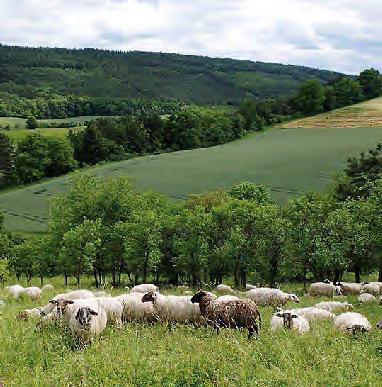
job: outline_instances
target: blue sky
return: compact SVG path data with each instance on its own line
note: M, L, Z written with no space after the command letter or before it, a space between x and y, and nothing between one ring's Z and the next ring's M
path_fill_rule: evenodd
M364 68L373 67L382 71L382 0L0 0L0 41L4 44L69 47L94 47L112 49L172 52L306 65L351 73L356 73Z

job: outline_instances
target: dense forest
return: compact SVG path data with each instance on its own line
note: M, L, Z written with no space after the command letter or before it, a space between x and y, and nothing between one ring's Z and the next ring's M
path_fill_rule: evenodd
M247 93L258 99L292 96L296 92L301 82L313 78L325 83L339 76L338 73L298 66L173 54L158 53L110 51L91 49L74 50L57 48L35 48L13 47L0 45L0 112L7 109L19 99L25 104L30 100L59 100L66 96L87 97L89 103L100 103L105 100L112 105L111 101L118 102L134 99L155 100L175 100L188 103L207 104L237 104ZM82 116L90 114L81 112Z

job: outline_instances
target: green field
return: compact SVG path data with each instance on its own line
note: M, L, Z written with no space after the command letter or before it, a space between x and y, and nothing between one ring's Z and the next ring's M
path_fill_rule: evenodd
M11 140L16 141L24 138L33 133L39 132L42 136L46 137L61 138L66 138L67 134L68 134L69 130L68 128L41 128L37 130L24 129L20 129L8 131L4 131L0 130L1 133L5 133ZM77 130L79 128L70 128L73 130Z
M382 140L382 128L366 127L368 128L323 128L278 130L274 129L258 134L252 134L241 140L216 147L142 157L121 162L111 163L90 169L88 173L100 176L113 176L128 175L137 188L148 189L152 188L174 199L183 199L189 194L211 190L220 187L228 187L240 181L247 181L266 184L271 190L274 197L281 203L306 191L323 189L333 174L344 166L348 156L356 155L373 147ZM0 196L0 209L5 213L5 224L8 229L31 232L42 231L46 228L49 200L55 195L68 189L68 176L24 188L7 192Z
M54 326L36 329L37 320L21 321L14 318L17 312L26 308L45 304L52 295L47 293L40 302L33 302L26 300L6 300L8 304L0 317L0 382L6 386L181 386L337 386L382 386L381 355L381 332L374 327L380 317L380 308L377 303L359 306L354 296L347 299L355 305L354 310L365 315L373 326L369 333L354 337L335 331L330 321L312 322L308 333L300 335L290 331L271 331L269 323L272 312L272 307L260 307L263 322L258 339L247 340L246 332L222 329L219 336L209 327L178 325L170 333L164 324L149 325L140 323L127 324L121 329L106 328L101 337L90 346L80 349L75 348L70 334ZM301 307L315 304L323 299L306 296L301 296ZM301 285L284 285L283 290L293 289L299 296L303 294ZM56 293L64 291L61 278L54 282ZM124 291L106 289L115 295ZM174 288L170 294L180 293ZM0 288L0 297L4 294ZM236 293L243 298L243 293Z

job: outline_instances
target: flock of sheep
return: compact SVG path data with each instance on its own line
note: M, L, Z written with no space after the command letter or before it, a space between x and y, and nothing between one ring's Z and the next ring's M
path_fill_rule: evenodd
M309 332L311 323L321 320L331 320L336 329L345 333L368 332L372 327L367 318L361 314L349 311L353 306L349 302L331 301L320 302L310 307L287 309L282 309L289 301L299 303L299 298L294 294L290 294L277 289L247 285L246 299L242 299L236 296L227 294L219 297L210 292L200 291L193 295L187 287L180 287L184 295L164 295L160 293L158 287L152 284L142 284L132 288L130 292L114 297L104 292L92 292L88 290L77 290L55 295L47 305L31 309L26 309L18 313L17 317L24 319L37 316L40 325L55 323L69 328L77 340L82 343L89 343L109 325L120 327L126 322L138 321L149 322L159 321L166 322L170 329L174 323L191 323L197 325L211 324L218 332L221 327L230 328L244 328L248 330L248 337L258 333L261 323L261 317L259 306L272 306L276 308L270 320L271 330L288 329L301 333ZM331 298L337 295L357 295L360 302L375 302L382 292L382 282L362 283L340 283L334 284L326 281L311 284L309 291L310 296L325 296ZM24 294L34 300L38 300L45 291L53 292L53 285L46 285L41 289L34 287L24 288L19 285L5 287L9 297L17 298ZM215 289L222 294L234 292L229 286L221 284ZM5 306L5 302L0 299L0 308ZM382 319L377 324L377 328L382 328Z

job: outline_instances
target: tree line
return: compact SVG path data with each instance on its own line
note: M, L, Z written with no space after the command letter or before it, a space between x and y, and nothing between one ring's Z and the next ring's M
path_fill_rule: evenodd
M358 283L361 276L377 270L382 280L382 178L381 145L374 150L350 160L346 168L323 193L309 193L290 201L283 207L276 204L265 187L247 183L240 183L225 191L219 190L189 197L184 203L173 203L155 192L135 190L126 178L106 179L83 176L76 177L69 193L54 200L50 210L49 231L46 236L24 239L13 239L2 230L0 241L4 267L19 278L24 275L29 281L34 275L42 278L57 275L76 278L79 285L83 275L93 275L96 287L110 278L113 285L119 285L128 278L129 283L153 281L157 283L199 285L206 284L217 284L230 277L237 287L244 287L247 282L275 285L284 281L309 281L329 278L338 282L346 272L353 272ZM344 193L344 183L350 190L351 194Z

